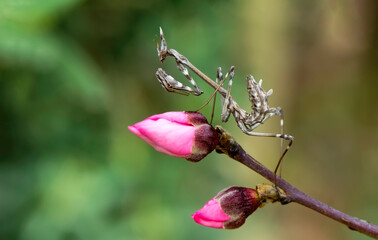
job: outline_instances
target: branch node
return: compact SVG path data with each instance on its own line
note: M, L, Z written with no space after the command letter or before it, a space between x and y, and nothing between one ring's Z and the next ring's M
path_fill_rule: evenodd
M265 184L257 184L256 186L256 190L262 200L266 202L270 202L273 203L278 201L283 205L287 204L291 202L291 200L287 195L285 191L277 186L275 186L271 184L263 183Z
M215 129L217 132L219 136L219 141L217 146L216 147L216 152L219 153L227 154L228 156L232 158L238 153L239 145L236 141L231 135L230 133L229 133L224 129L220 126L216 126Z

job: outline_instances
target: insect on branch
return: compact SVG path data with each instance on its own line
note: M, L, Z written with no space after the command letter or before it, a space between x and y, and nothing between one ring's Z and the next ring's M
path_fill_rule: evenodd
M249 113L240 107L231 95L231 90L234 73L234 66L231 67L227 74L223 77L221 68L217 69L216 82L207 76L197 68L184 56L174 49L168 49L166 40L160 27L160 33L161 45L157 44L157 50L160 61L163 63L167 56L172 56L175 60L178 68L190 82L192 87L187 86L167 74L163 69L159 68L156 73L156 77L164 89L171 92L187 95L192 94L197 96L203 93L189 73L189 69L211 86L222 96L222 108L221 121L226 122L231 114L233 115L239 128L245 133L252 136L281 138L281 156L276 167L275 172L276 173L281 163L283 158L291 146L294 140L292 136L283 133L283 113L280 107L275 108L268 105L268 97L274 92L271 88L267 93L262 87L262 80L257 83L252 76L247 76L247 90L249 95L249 99L252 105L252 112ZM266 120L275 115L280 116L281 134L254 132L253 130L266 121ZM289 140L286 150L282 151L282 139ZM228 89L223 88L223 83L229 77Z

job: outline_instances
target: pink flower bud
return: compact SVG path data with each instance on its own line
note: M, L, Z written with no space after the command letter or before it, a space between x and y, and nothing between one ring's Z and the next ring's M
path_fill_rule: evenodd
M190 161L196 162L199 161L212 151L213 151L218 143L218 135L213 127L209 125L206 118L201 114L197 112L167 112L162 114L154 115L132 126L127 127L129 130L152 146L158 151L168 155L185 158Z
M240 187L231 187L221 191L213 198L209 202L204 205L204 207L192 215L191 215L195 222L208 227L217 228L232 229L237 228L244 224L246 218L256 210L261 204L261 200L257 194L256 190L248 188Z

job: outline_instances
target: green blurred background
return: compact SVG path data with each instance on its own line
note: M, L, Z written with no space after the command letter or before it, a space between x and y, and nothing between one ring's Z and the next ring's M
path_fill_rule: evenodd
M267 180L224 156L213 153L197 164L161 154L128 131L127 127L151 115L167 111L194 110L204 103L213 90L198 78L197 83L205 93L200 97L169 94L160 87L154 75L157 68L161 67L181 81L187 83L170 58L163 66L158 60L155 45L159 26L163 27L168 45L188 57L190 62L214 79L217 67L222 66L225 72L232 64L236 66L232 95L244 109L250 109L245 81L247 74L253 74L257 80L263 77L265 89L274 88L275 92L270 98L270 106L281 106L285 112L285 130L297 139L284 161L283 175L286 180L315 198L349 214L378 224L378 128L377 93L378 59L377 2L367 0L273 1L241 0L235 1L129 0L0 0L0 239L127 239L134 240L165 239L367 239L369 238L299 205L268 205L252 214L240 229L229 231L206 228L195 223L189 216L223 188L234 185L252 187ZM224 125L249 153L270 168L274 168L279 156L279 140L245 136L231 119ZM279 119L273 118L256 130L279 132ZM220 105L218 101L215 124L220 124ZM209 117L212 109L208 106L201 112Z

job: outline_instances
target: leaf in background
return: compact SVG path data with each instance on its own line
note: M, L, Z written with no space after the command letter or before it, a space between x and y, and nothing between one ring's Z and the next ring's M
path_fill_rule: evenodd
M56 36L46 33L33 33L24 31L14 26L10 27L9 25L6 27L0 27L0 61L8 67L28 67L33 69L37 72L48 73L52 73L55 79L51 79L51 81L57 81L64 89L62 90L75 97L75 99L82 101L92 108L97 108L105 103L106 95L106 89L101 80L101 74L88 56L74 43L62 37Z
M82 2L81 0L1 0L0 17L0 22L13 22L28 28L32 27L32 28L40 26L42 24L51 22L52 20L56 18L64 12Z

